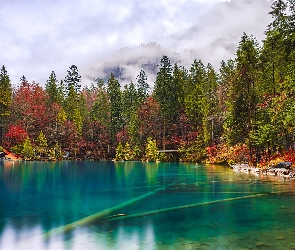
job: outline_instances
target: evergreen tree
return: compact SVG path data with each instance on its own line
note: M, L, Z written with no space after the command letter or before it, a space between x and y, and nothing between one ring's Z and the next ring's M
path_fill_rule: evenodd
M194 61L190 69L188 78L185 87L185 112L187 116L190 120L195 126L196 130L202 126L202 120L203 116L202 109L202 104L203 92L206 79L206 71L202 61L200 61L194 60Z
M65 100L65 109L67 116L70 120L73 120L73 118L75 115L76 110L79 108L79 95L75 90L73 85L72 84L69 88L68 94Z
M69 68L71 70L67 70L67 76L65 77L65 81L67 84L67 90L70 91L70 88L73 87L76 92L79 92L81 87L80 83L81 81L81 77L78 72L77 66L73 65Z
M260 58L261 62L262 70L262 76L261 78L263 85L261 86L263 91L268 94L270 93L275 94L279 92L279 86L284 80L286 76L288 69L289 54L293 50L291 45L287 46L289 42L289 38L293 36L290 32L288 18L286 13L287 9L287 3L281 0L278 0L273 2L271 6L271 10L269 13L273 19L272 23L269 24L266 33L266 38L263 42L263 47Z
M257 71L259 50L258 45L254 37L249 36L244 33L239 44L236 61L237 63L237 68L238 76L232 83L230 90L230 95L228 99L229 111L229 115L226 122L226 127L228 134L228 141L233 145L247 142L250 150L250 157L252 154L251 131L254 127L256 116L257 92L256 91Z
M176 82L173 81L173 77L172 73L173 71L172 66L170 60L167 56L163 56L161 60L160 68L157 74L154 89L153 96L156 101L160 104L160 111L163 118L164 122L168 122L173 121L177 118L177 114L179 107L177 92L177 87Z
M75 108L73 112L72 120L75 126L79 136L80 134L81 136L82 131L83 121L80 110L79 108Z
M97 121L101 122L104 126L109 127L110 125L110 101L109 103L108 95L105 88L104 88L102 84L99 88L96 100L94 103L90 116L92 121Z
M35 147L39 155L40 156L44 155L44 153L45 155L48 148L48 145L47 140L43 132L41 130L40 133L37 138L35 142L36 146Z
M119 161L124 160L125 156L124 150L123 146L121 142L119 142L117 147L116 150L116 160Z
M153 138L149 137L147 139L145 151L145 156L148 161L157 161L159 156L159 153L157 147L156 140L152 140L152 139Z
M130 145L127 141L124 147L124 160L129 161L133 160L134 159L134 155Z
M58 85L57 87L58 93L58 98L57 103L58 103L63 106L64 109L65 107L65 101L67 93L66 88L66 87L63 80L61 80Z
M0 73L0 146L2 141L5 127L7 122L10 115L10 109L12 102L12 91L10 79L6 69L3 64Z
M216 120L217 116L217 94L216 96L217 90L217 75L212 65L208 63L206 70L206 80L205 85L203 88L203 95L201 103L202 111L203 115L202 119L203 125L204 141L205 145L209 146L211 144L209 143L214 144L214 120Z
M187 77L187 70L183 67L179 67L176 62L175 66L174 64L173 73L173 80L174 84L172 85L176 86L176 90L178 99L178 103L174 104L179 106L177 109L179 110L180 107L184 107L185 101L185 96L186 90L185 92Z
M30 139L28 138L30 137L27 137L24 142L23 145L21 152L21 153L24 157L25 160L31 160L34 156L34 150Z
M121 130L123 126L122 107L122 94L118 80L116 80L113 73L111 73L110 77L107 83L107 93L109 98L110 104L110 110L111 130L111 137L112 143L114 146L115 142L115 135Z
M157 74L153 95L154 99L160 104L160 111L161 117L163 121L163 129L162 146L165 151L167 138L171 137L170 127L177 119L177 117L180 105L179 105L177 93L177 87L176 82L173 81L173 77L172 72L173 71L172 66L170 60L167 56L163 56L161 60L160 68Z
M136 79L137 79L137 89L138 93L139 105L141 105L146 99L149 95L149 86L147 82L147 77L145 71L141 70L139 75L138 75Z
M45 88L46 91L49 96L50 101L51 105L53 103L57 103L61 104L60 101L59 93L58 89L56 76L54 71L52 71L50 75L48 80L46 81Z
M132 81L131 81L129 85L125 85L122 94L122 110L124 122L125 125L128 125L134 112L136 112L137 109L139 105L138 94L137 90L136 90L135 86Z

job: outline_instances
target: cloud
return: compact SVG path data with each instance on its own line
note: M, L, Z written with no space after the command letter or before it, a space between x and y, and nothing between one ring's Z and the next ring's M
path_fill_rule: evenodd
M268 0L233 0L229 2L214 0L210 1L192 0L157 0L145 1L127 0L123 1L115 0L110 1L102 0L95 1L87 0L67 0L63 1L51 0L40 1L36 0L23 1L19 0L2 1L0 9L0 32L1 40L0 63L5 65L13 83L18 83L21 76L25 75L28 80L34 80L44 86L52 70L55 71L58 79L63 79L68 68L73 64L77 65L84 84L90 83L93 78L101 76L105 67L123 66L125 77L134 80L141 68L141 64L153 63L161 58L164 52L173 56L174 51L180 54L181 61L191 63L191 58L182 52L186 49L195 51L190 56L204 58L216 62L223 58L232 57L233 49L242 33L244 31L260 36L268 23ZM161 45L142 48L138 47L141 43L147 43L151 41ZM222 43L216 38L225 38ZM128 46L130 50L119 50ZM152 80L154 76L152 74L148 77ZM137 63L130 64L131 60Z

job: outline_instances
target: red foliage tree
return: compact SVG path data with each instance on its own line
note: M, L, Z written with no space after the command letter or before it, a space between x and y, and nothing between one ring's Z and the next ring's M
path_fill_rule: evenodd
M128 131L126 129L122 129L124 130L119 131L116 135L117 142L122 142L120 143L124 144L130 140L130 137Z
M138 111L138 117L140 122L139 127L139 132L141 140L140 139L142 146L146 141L148 137L150 137L156 140L159 145L162 137L161 135L163 131L162 132L161 125L161 120L159 112L160 110L160 106L152 97L148 97Z
M99 121L88 121L84 123L82 134L83 134L83 138L87 141L87 145L86 146L88 150L92 151L92 156L95 158L102 158L106 159L109 152L110 138L109 129L105 126Z
M9 148L13 146L17 145L23 142L24 142L28 135L27 134L27 133L21 126L17 125L10 125L6 134L4 135L5 147Z
M49 119L52 115L47 106L48 100L48 96L46 92L37 84L35 82L31 83L28 82L24 79L18 89L14 92L14 96L12 108L12 112L14 123L20 124L28 133L31 138L35 138L39 134L41 130L45 131L48 126Z

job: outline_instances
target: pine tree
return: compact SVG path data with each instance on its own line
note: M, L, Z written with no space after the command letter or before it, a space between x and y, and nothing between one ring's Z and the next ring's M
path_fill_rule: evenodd
M4 130L6 126L6 124L10 115L10 108L12 104L12 91L10 79L6 69L4 65L3 65L0 72L0 146L2 141L3 137Z
M118 80L116 80L113 73L111 73L110 77L107 83L107 93L109 98L110 104L110 110L111 130L111 137L112 143L114 146L115 142L115 136L123 127L122 106L122 94Z
M160 104L160 111L161 117L163 121L163 129L162 146L165 151L167 138L171 136L170 126L176 121L180 105L179 105L177 93L177 84L173 81L172 70L173 72L172 66L170 60L167 56L163 56L161 60L160 68L157 74L153 95L154 99Z
M209 146L210 144L214 144L214 120L216 120L217 116L217 98L216 94L217 90L217 80L218 78L216 73L212 65L208 63L206 70L206 77L205 84L203 87L203 94L201 104L203 117L202 118L203 126L204 142L206 146Z
M147 139L145 151L145 156L148 161L157 161L159 156L159 154L156 143L156 140L152 140L151 136L150 138L149 136Z
M67 70L67 76L65 77L65 81L67 84L67 90L70 91L70 88L73 87L76 92L79 92L81 88L80 81L81 83L81 76L79 75L77 66L73 65L69 68L71 70Z
M47 140L43 132L41 130L40 133L37 138L35 142L36 146L35 146L37 151L40 156L44 156L42 155L46 154L47 148L48 150L48 145Z
M69 88L68 94L65 100L65 109L67 117L71 120L73 120L73 118L75 115L75 113L79 106L79 95L75 90L73 85L70 85Z
M203 89L206 79L206 70L202 62L203 61L199 61L195 60L191 66L185 88L185 112L187 116L190 120L195 126L196 128L200 128L202 125L202 117L203 119L202 107Z
M163 56L161 60L160 68L157 74L153 95L154 99L160 104L160 111L164 121L168 122L173 121L177 118L177 113L179 108L176 83L173 80L172 72L173 72L172 66L170 60L167 56Z
M178 101L179 102L174 105L179 105L178 109L178 111L180 107L184 107L185 101L185 96L186 90L185 92L187 77L187 70L183 67L179 67L176 62L176 64L174 65L173 72L173 85L176 86L176 89Z
M60 102L59 93L58 89L56 76L54 71L52 71L50 75L48 80L46 81L45 88L46 91L49 96L50 101L51 105L53 103L57 103L61 104Z
M124 150L123 146L121 142L119 142L117 147L116 150L116 160L119 161L124 160L125 156L124 154Z
M30 139L28 138L30 137L27 137L24 142L23 145L21 152L21 153L24 157L25 160L31 160L34 156L34 150Z
M124 89L122 93L122 112L124 121L124 125L128 125L134 112L136 112L139 105L139 102L138 93L132 81L131 80L130 84L124 86Z
M95 102L90 113L91 120L94 121L98 121L105 126L108 127L110 126L110 104L106 90L103 86L104 85L100 85L98 91L97 97Z
M138 93L139 105L141 105L146 99L149 95L149 86L147 82L147 78L146 74L144 70L141 70L139 75L138 75L136 79L137 81L137 89Z
M238 76L232 83L230 89L230 95L228 99L228 114L226 122L226 126L228 142L232 145L249 142L248 143L250 151L250 159L252 156L252 151L251 132L254 127L256 116L257 93L256 89L257 79L257 73L259 49L256 40L253 36L249 36L244 33L239 44L237 52L237 57L236 59Z

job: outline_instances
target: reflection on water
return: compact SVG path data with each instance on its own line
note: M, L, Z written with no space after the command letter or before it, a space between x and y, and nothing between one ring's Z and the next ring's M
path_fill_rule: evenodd
M260 178L242 173L236 173L225 167L212 165L204 166L197 166L193 164L167 163L115 162L0 162L0 249L202 249L249 249L254 248L295 249L295 215L293 205L295 201L294 190L294 182L272 177ZM184 209L188 204L194 207Z

